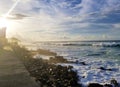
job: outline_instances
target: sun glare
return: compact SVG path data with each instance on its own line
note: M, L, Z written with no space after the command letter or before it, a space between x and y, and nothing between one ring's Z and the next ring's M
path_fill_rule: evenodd
M6 18L2 17L1 19L0 17L0 28L7 27L8 26L8 22Z

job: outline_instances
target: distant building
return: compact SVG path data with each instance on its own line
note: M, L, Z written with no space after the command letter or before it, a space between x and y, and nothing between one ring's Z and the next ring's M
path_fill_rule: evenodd
M0 38L6 38L6 27L2 27L4 28L0 28Z

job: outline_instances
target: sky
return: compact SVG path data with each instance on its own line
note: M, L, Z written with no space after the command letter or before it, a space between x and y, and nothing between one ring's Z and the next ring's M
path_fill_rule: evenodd
M0 0L0 16L1 18L5 16L6 14L7 22L7 37L16 37L22 40L27 41L60 41L87 40L120 40L120 0Z

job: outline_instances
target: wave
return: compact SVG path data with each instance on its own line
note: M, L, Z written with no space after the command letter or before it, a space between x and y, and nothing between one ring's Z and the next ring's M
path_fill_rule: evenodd
M102 47L120 47L120 43L65 43L61 45L64 46L89 46Z
M93 44L93 46L97 46L106 47L120 47L120 43L117 43L113 42L111 43L105 43Z
M44 42L46 43L41 43L42 45L49 46L87 46L100 47L120 47L120 41L118 42L111 42L113 41L109 42L93 42L87 41L89 42L85 41L87 42L48 42L50 43L46 42L48 43Z
M61 44L64 46L92 46L92 44L74 44L70 43Z

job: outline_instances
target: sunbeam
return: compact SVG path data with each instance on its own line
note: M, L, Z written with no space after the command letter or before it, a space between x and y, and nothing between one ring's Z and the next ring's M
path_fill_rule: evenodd
M5 15L4 17L6 18L14 9L16 7L20 0L17 0L9 10Z

